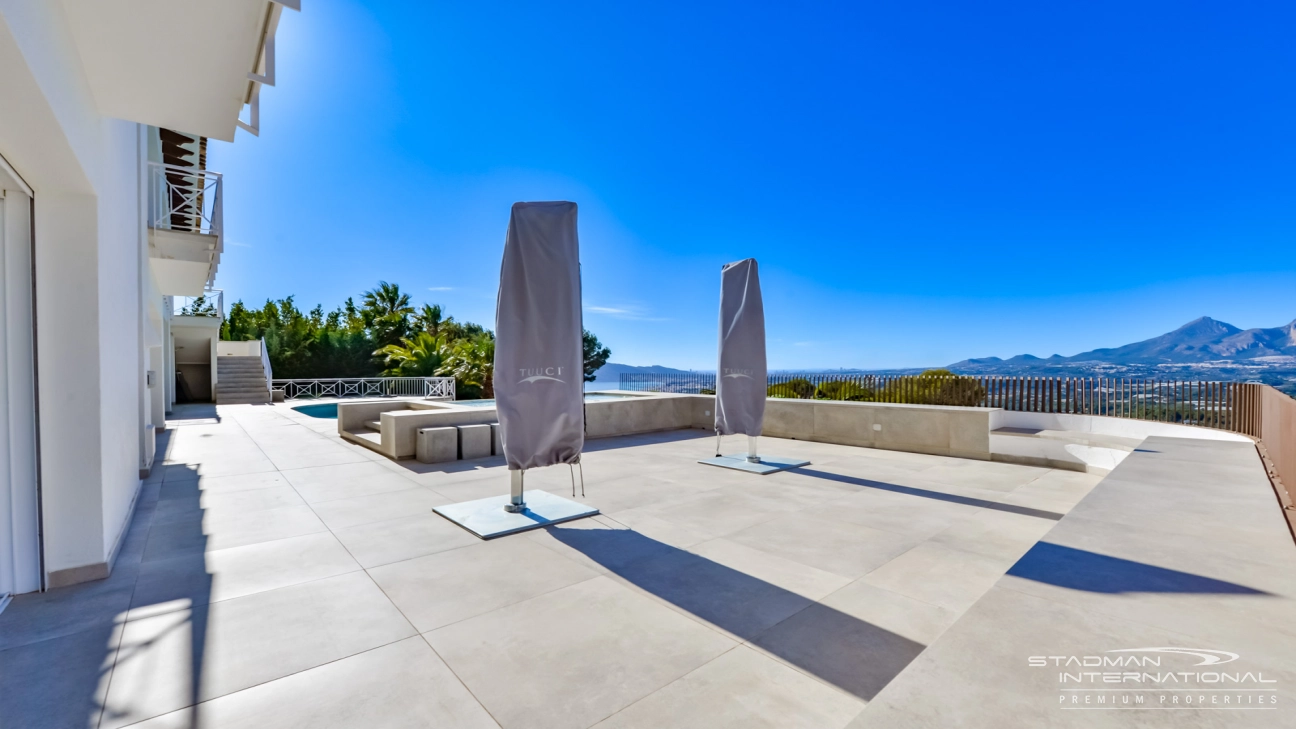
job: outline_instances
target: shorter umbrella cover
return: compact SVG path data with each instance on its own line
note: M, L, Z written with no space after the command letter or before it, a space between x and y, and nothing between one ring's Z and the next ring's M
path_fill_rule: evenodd
M584 440L581 288L577 231L577 204L570 202L516 203L513 207L504 250L497 307L494 385L502 448L510 471L578 461Z
M719 356L716 389L715 428L720 435L740 434L754 436L761 435L767 392L767 369L763 307L756 259L751 258L725 265L722 270L719 328Z

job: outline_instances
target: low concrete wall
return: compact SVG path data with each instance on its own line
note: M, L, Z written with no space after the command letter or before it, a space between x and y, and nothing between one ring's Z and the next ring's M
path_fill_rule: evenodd
M338 404L338 433L344 439L364 445L395 459L414 457L416 453L417 432L420 428L486 424L497 422L498 416L494 407L462 407L449 403L403 400L386 400ZM588 439L696 427L710 427L710 419L705 424L698 418L709 418L714 397L666 394L624 393L635 395L621 400L597 401L586 404L586 429ZM357 437L353 433L365 430L364 423L375 420L380 422L380 444Z
M996 409L897 404L771 399L767 403L764 430L766 436L986 460L990 460L990 417ZM338 430L342 437L374 449L393 459L415 456L417 429L491 423L497 421L496 409L457 407L447 404L400 400L339 404ZM585 404L587 438L591 439L690 428L713 430L715 396L656 393L612 393L636 396ZM380 420L380 444L352 435L363 430L365 421Z
M1018 412L995 409L990 422L992 430L1007 427L1065 431L1122 437L1146 438L1152 436L1158 436L1241 442L1252 442L1249 437L1225 431L1186 425L1134 419L1090 415Z
M461 425L488 424L497 421L495 408L459 408L427 401L399 400L372 401L338 403L338 432L342 438L371 448L393 459L407 458L415 456L417 429L430 427L453 427ZM364 423L376 420L380 423L380 445L353 435L365 430Z
M989 442L990 416L996 409L877 403L844 402L771 398L767 400L763 435L774 437L988 460L990 456ZM705 395L653 394L649 397L589 403L586 407L588 437L592 438L685 428L714 429L715 396Z
M767 401L763 434L768 436L984 460L989 460L990 415L995 409L881 403L798 400L772 398Z
M217 356L261 356L261 343L259 340L245 341L222 341L217 342Z
M712 427L709 423L704 424L699 413L704 409L709 416L714 397L673 394L652 394L636 393L637 397L627 397L623 399L590 402L585 404L586 426L586 436L591 439L660 431L683 429L695 427Z
M1178 424L1091 415L1020 412L997 410L990 416L992 460L1105 474L1116 468L1146 437L1165 437L1238 442L1252 442L1246 436L1218 430ZM1018 431L1010 433L1002 429Z

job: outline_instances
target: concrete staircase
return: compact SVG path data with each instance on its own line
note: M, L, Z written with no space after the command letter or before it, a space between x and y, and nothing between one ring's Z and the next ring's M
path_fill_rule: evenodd
M224 355L217 358L217 371L216 404L225 404L268 403L272 399L260 356L238 356Z

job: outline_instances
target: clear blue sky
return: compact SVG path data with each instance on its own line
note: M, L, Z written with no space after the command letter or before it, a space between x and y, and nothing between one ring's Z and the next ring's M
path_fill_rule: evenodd
M753 3L474 3L306 0L303 14L285 12L278 39L278 86L262 93L262 137L212 144L209 166L226 174L227 247L217 284L249 304L293 294L305 309L322 302L327 310L383 280L398 282L419 302L440 302L456 317L492 326L499 262L511 202L566 199L579 202L586 325L610 345L618 362L713 369L720 265L752 255L762 264L771 368L940 366L970 356L1071 353L1154 336L1204 314L1244 327L1276 326L1296 318L1296 4L1288 2L907 2L822 4L811 10Z

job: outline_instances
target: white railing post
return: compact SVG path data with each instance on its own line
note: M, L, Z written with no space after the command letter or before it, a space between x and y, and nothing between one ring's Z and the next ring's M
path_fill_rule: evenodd
M264 337L260 338L260 355L268 390L271 396L273 402L273 375L266 344Z

